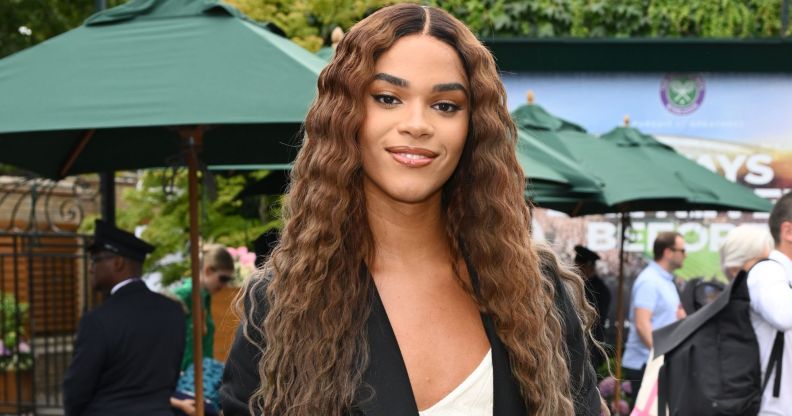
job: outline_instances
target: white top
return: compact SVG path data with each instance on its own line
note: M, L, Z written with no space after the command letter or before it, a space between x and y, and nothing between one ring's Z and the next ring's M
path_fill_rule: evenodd
M126 285L130 283L141 279L139 278L129 278L115 285L111 290L110 294L112 295L118 291L120 289Z
M419 412L419 416L493 416L493 369L490 349L480 364L464 381L445 397L429 408Z
M775 250L770 253L769 258L775 261L765 261L758 264L751 270L748 276L747 283L751 300L751 321L758 340L763 381L773 343L778 330L785 331L785 343L783 354L781 389L779 398L772 398L773 383L776 375L772 375L763 394L759 414L767 416L773 415L792 416L792 347L792 287L792 261L781 252Z

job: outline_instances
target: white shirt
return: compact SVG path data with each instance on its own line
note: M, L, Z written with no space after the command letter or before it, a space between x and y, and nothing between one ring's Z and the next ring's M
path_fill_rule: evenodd
M772 261L765 261L757 264L749 273L747 283L751 300L751 320L759 345L760 360L763 380L777 330L785 331L782 370L781 390L778 398L772 398L772 391L776 375L772 375L763 394L759 414L767 416L774 415L792 416L792 330L792 271L792 260L782 253L774 249L769 256Z
M458 386L450 393L438 402L429 408L419 412L419 416L492 416L493 412L494 390L493 391L494 380L491 353L491 348L478 367Z
M130 278L116 284L111 290L110 292L111 296L124 286L134 281L140 280L140 278Z

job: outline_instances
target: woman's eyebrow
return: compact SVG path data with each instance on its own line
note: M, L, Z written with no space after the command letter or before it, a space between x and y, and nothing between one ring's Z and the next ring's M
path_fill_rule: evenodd
M377 73L374 77L375 80L381 80L390 83L399 87L405 88L408 86L408 82L401 78L385 73Z
M453 82L449 83L438 84L433 87L433 92L440 92L453 91L457 90L461 91L467 95L467 91L465 87L460 83Z
M407 80L385 73L377 73L374 77L375 80L381 80L402 88L406 88L410 85ZM467 95L467 91L463 84L456 82L447 83L437 84L433 86L433 92L461 91Z

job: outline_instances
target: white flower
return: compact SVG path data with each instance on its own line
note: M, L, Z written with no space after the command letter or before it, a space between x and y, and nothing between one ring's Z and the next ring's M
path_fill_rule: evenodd
M19 33L25 36L31 36L32 34L32 30L26 26L20 26L18 29Z

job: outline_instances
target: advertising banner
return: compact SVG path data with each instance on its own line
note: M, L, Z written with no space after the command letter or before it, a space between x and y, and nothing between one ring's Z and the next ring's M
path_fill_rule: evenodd
M673 147L679 152L729 180L751 187L760 196L774 201L792 187L792 76L776 74L655 73L649 74L589 74L518 74L503 74L510 111L526 103L526 92L532 91L536 103L554 115L581 125L596 136L622 125L627 117L630 125ZM706 211L640 212L631 214L631 226L629 231L627 277L632 278L651 256L652 244L657 233L675 229L685 236L689 256L683 267L675 273L682 279L697 277L722 279L718 249L729 229L744 223L766 224L768 214ZM615 276L618 272L619 221L615 215L591 216L569 219L565 214L538 209L535 218L535 234L550 241L560 254L570 256L575 244L584 244L604 257L599 266L602 276Z

